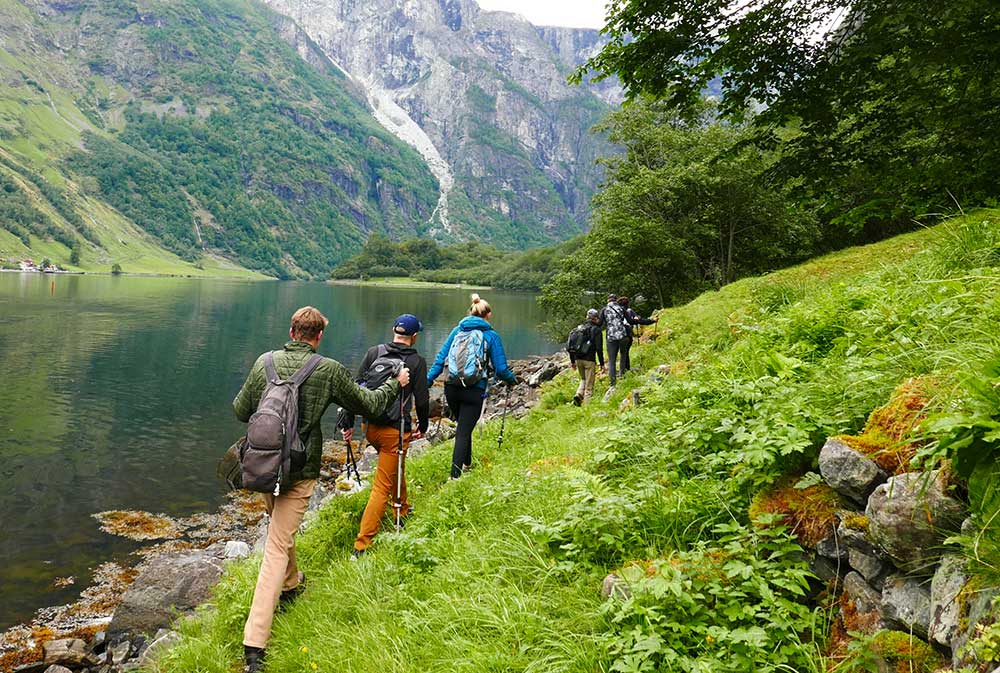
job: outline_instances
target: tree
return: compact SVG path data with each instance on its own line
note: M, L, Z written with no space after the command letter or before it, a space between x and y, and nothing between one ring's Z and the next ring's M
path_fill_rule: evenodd
M774 159L766 152L739 144L745 133L742 129L710 121L712 111L704 109L697 122L685 122L664 103L637 101L612 114L600 127L611 140L624 146L625 154L603 160L608 173L602 191L594 197L594 227L579 250L569 256L555 280L545 287L542 302L552 314L580 315L584 301L595 303L585 292L642 295L660 307L682 301L705 289L724 285L743 275L762 272L799 259L812 252L818 232L813 217L789 197L787 188L770 186L763 176Z
M40 268L44 270L52 265L50 258L46 257L42 260L40 267Z
M70 264L77 266L80 264L80 256L81 252L79 243L76 243L71 250L70 259Z
M783 147L772 172L784 180L797 180L800 194L824 203L826 219L854 228L885 222L903 222L915 214L940 211L956 199L969 205L983 203L997 194L995 167L1000 159L1000 5L991 0L933 0L911 4L889 0L614 0L609 9L607 46L575 74L579 80L595 69L599 76L618 75L631 97L650 96L664 100L669 108L691 115L706 86L721 77L720 115L731 120L753 119L753 142L763 148Z
M118 263L114 263L112 266L111 271L112 275L121 275L123 272L121 265Z

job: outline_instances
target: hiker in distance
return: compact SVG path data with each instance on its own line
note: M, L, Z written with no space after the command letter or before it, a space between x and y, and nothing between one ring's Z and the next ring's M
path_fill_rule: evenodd
M396 319L392 327L393 341L372 347L368 350L358 369L358 380L369 389L377 388L390 374L394 365L404 364L412 374L410 384L403 387L400 398L393 400L381 414L367 417L366 440L378 450L377 464L371 491L362 519L352 554L355 559L364 554L377 533L389 502L393 502L394 516L399 526L412 509L407 499L405 473L405 457L411 438L418 439L427 431L429 419L429 397L426 360L418 354L415 346L423 326L417 317L406 313ZM346 442L351 442L354 434L355 415L345 410L338 422ZM411 410L415 407L417 417L417 429L413 432Z
M290 340L281 351L269 352L258 357L233 404L236 416L252 428L255 422L251 417L278 386L272 385L275 380L298 382L298 402L297 433L304 451L292 451L289 475L280 482L280 492L264 494L266 508L270 518L264 552L244 633L245 673L256 673L263 670L265 651L270 635L274 612L279 603L294 598L304 586L305 576L297 570L294 541L319 475L323 441L320 421L326 409L333 403L354 412L374 417L381 413L410 381L410 372L405 367L376 390L368 390L356 384L350 373L341 363L315 354L329 321L319 310L308 305L293 313L289 332ZM244 460L244 483L246 479L246 464Z
M484 412L490 379L493 374L509 385L516 383L515 375L508 365L500 336L489 323L493 313L489 304L477 294L473 294L468 316L459 322L440 349L427 377L429 387L447 366L448 376L445 385L445 399L457 424L450 478L456 479L471 468L472 454L472 432Z
M614 294L609 294L607 303L600 312L600 325L606 329L607 359L609 374L609 388L605 400L613 393L619 372L618 365L619 354L622 353L621 369L624 370L625 360L623 348L627 335L626 316L625 311L618 303L618 297Z
M604 365L603 340L599 312L594 308L587 310L586 321L572 330L567 341L567 350L570 356L571 364L576 368L580 378L580 383L572 401L576 406L580 406L590 400L593 392L596 377L598 362L603 371Z
M630 307L630 301L628 297L624 296L618 298L618 304L624 309L626 325L626 336L621 346L621 374L623 375L629 372L631 367L630 358L630 352L633 342L633 330L635 326L656 324L656 320L648 318L644 318Z

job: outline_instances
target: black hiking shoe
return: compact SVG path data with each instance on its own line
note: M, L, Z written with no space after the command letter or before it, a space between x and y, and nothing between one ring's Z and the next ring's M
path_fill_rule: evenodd
M351 553L350 561L356 561L362 558L365 554L367 550L361 549L363 550L353 549Z
M244 646L245 658L245 665L243 669L243 673L262 673L264 669L265 649L248 646Z
M300 573L300 579L299 584L291 589L282 591L279 597L279 604L278 609L282 610L298 597L305 590L306 578L305 573Z

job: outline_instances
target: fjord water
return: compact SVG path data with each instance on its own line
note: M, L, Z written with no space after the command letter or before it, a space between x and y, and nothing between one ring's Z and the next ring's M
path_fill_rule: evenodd
M288 318L297 307L308 304L321 308L331 321L319 351L354 369L368 346L386 338L393 318L404 311L417 314L426 326L418 347L430 360L457 320L466 313L469 292L453 289L334 286L317 283L253 282L129 277L51 276L0 273L0 598L0 629L30 617L36 608L72 600L89 579L88 569L105 560L125 558L137 545L101 532L91 514L110 509L139 509L179 516L214 509L225 495L214 474L217 458L243 432L229 405L255 358L266 349L279 348L287 339ZM544 319L530 294L492 291L482 293L494 306L495 320L510 358L554 351L536 327ZM77 586L55 590L54 579L75 576ZM329 434L335 409L329 410L324 425Z

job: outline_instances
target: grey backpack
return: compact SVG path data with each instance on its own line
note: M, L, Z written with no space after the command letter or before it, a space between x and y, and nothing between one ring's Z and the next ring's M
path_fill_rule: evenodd
M249 419L246 443L241 447L240 460L243 487L248 490L279 495L282 487L287 485L293 464L303 465L305 461L305 450L298 432L299 400L299 388L323 360L322 356L315 354L287 380L280 380L274 366L273 353L269 352L263 357L267 382L256 411Z
M607 335L607 340L623 340L627 335L626 318L624 312L611 304L604 306L604 318L606 323Z

